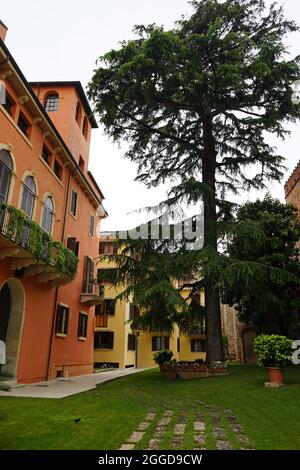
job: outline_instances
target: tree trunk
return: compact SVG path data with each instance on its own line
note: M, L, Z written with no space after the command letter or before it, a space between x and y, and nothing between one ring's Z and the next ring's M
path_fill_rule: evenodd
M213 132L213 124L211 116L206 115L203 122L203 130L204 152L202 167L202 180L210 189L209 193L204 199L204 245L210 247L217 252L217 229L216 192L215 174L216 172L216 155L215 142ZM222 340L220 303L219 291L215 287L211 279L205 279L205 302L206 324L207 356L207 363L224 360L224 354Z

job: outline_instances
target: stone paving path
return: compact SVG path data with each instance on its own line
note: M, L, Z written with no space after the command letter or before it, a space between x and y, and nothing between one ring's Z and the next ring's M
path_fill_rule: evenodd
M94 389L101 385L114 380L144 371L146 369L133 369L118 369L105 371L82 376L71 377L68 379L60 379L50 380L46 382L41 382L25 385L18 385L6 391L0 390L0 396L11 397L25 397L36 398L59 399Z
M201 402L199 405L199 411L174 410L168 409L163 412L155 410L148 410L145 417L120 448L120 450L132 450L136 449L155 450L178 450L182 449L199 450L233 450L237 449L246 450L251 450L252 448L250 441L232 410L228 409L222 410Z

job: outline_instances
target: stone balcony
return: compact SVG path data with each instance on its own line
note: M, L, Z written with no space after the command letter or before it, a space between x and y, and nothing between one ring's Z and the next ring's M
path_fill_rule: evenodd
M100 286L96 283L92 283L89 289L88 288L89 292L82 292L80 296L81 298L81 303L84 304L88 305L90 307L102 304L104 301L104 286Z
M51 281L53 287L67 284L73 281L76 274L78 265L78 259L73 252L63 246L62 243L55 241L36 223L26 218L26 215L20 210L6 204L2 204L0 211L0 259L11 258L11 270L22 270L22 276L35 276L38 282L47 282Z

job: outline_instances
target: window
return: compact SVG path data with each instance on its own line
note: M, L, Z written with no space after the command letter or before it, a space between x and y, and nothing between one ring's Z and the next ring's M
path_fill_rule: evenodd
M105 315L114 316L115 314L115 299L105 299L103 303L98 306L99 308L100 314Z
M48 94L45 100L45 108L46 112L56 112L58 109L58 103L59 97L57 93Z
M77 212L77 205L78 199L78 195L72 188L71 199L71 203L70 210L71 214L75 217Z
M43 146L42 151L42 158L47 164L48 165L50 166L50 159L51 153L44 144Z
M82 132L86 140L87 140L88 136L88 121L86 117L86 115L83 120L83 123Z
M93 260L89 256L85 256L85 271L83 285L83 291L81 292L88 293L92 293L94 288L95 283L94 276L95 264Z
M15 108L15 103L14 101L6 91L5 104L3 106L7 112L10 116L13 116Z
M191 342L191 352L206 352L206 342L205 340L197 339L192 339Z
M117 254L118 248L116 243L112 242L100 242L99 245L99 254Z
M85 164L83 159L80 155L79 160L79 166L82 172L84 172L84 170Z
M89 231L90 238L91 237L95 236L94 235L94 227L95 219L94 215L90 215Z
M12 159L9 153L5 150L0 150L0 205L4 202L6 202L8 196L13 168L13 164Z
M135 335L129 334L128 335L128 351L135 351L136 349L136 339Z
M139 307L135 306L137 305L131 304L130 303L129 312L129 319L132 320L135 318L139 317L140 315L140 311Z
M177 352L180 352L180 338L177 338Z
M34 179L32 176L27 176L25 180L21 204L21 208L25 213L29 219L32 219L35 200L36 194L36 187Z
M96 332L94 335L94 348L97 349L113 349L114 343L114 333L112 332Z
M57 309L56 322L56 326L55 330L56 334L60 334L67 335L68 330L69 314L69 308L61 305L58 305Z
M83 313L79 313L78 330L78 338L87 338L87 331L88 319L88 315Z
M56 159L54 162L53 171L57 178L60 180L62 179L62 168Z
M79 253L79 241L74 237L68 237L67 240L67 248L70 250L78 257Z
M76 108L76 112L75 116L76 122L77 122L79 126L81 126L82 116L82 108L79 102L78 101Z
M166 349L169 349L169 337L161 336L162 337L155 336L153 337L152 338L152 351L158 351Z
M45 199L44 204L42 220L42 222L41 226L44 231L49 234L51 233L54 211L53 201L51 197L47 196Z
M103 309L101 309L101 305L97 305L95 309L95 315L96 321L95 326L98 328L107 328L108 324L108 315L103 313Z
M22 112L20 112L18 122L18 126L23 133L24 134L28 137L29 137L29 133L30 127L31 127L29 122Z

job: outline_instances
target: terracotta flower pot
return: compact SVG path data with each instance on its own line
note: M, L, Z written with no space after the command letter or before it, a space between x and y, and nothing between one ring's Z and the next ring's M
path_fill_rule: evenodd
M284 369L282 369L274 367L267 367L269 380L270 383L283 384L284 382Z

